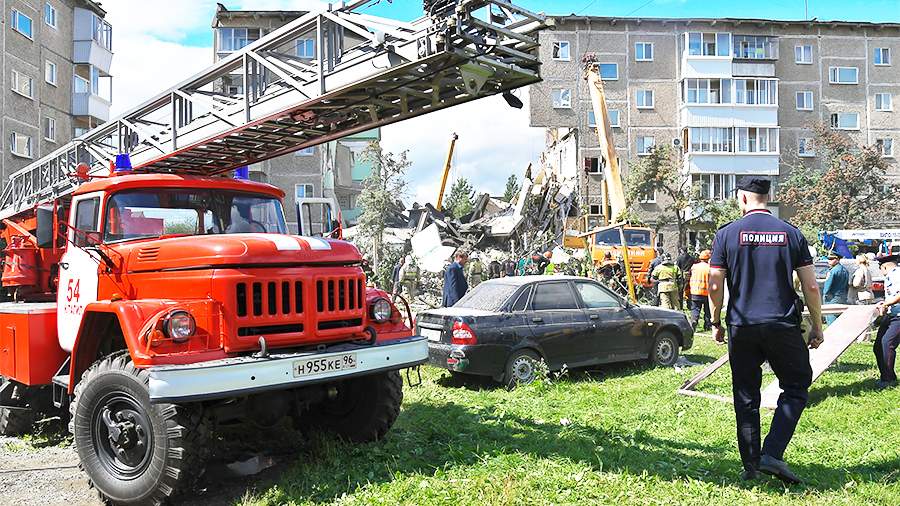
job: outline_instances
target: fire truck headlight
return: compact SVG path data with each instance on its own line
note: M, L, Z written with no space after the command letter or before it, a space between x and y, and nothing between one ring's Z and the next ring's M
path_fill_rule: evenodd
M373 319L377 322L382 323L388 321L392 314L393 309L390 303L385 298L379 298L374 301L371 307L371 312Z
M188 311L182 310L177 310L170 313L166 318L164 324L165 334L176 342L183 342L195 334L196 328L196 323L193 317Z

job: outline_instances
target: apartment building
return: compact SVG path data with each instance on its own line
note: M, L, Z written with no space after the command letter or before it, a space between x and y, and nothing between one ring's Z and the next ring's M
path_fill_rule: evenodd
M54 151L77 136L108 120L111 98L112 27L104 18L106 13L97 2L86 0L4 0L3 4L6 14L0 57L6 85L0 95L2 114L0 138L5 146L0 162L0 174L3 178Z
M857 144L878 145L890 166L889 178L900 181L896 144L900 139L900 113L894 105L900 94L900 38L900 24L739 19L702 19L618 18L565 16L554 18L554 29L541 32L542 83L531 87L531 126L578 129L579 160L583 163L581 202L592 214L601 214L604 205L600 183L604 170L593 125L595 120L586 84L581 78L580 60L584 53L596 53L603 82L617 149L623 170L658 143L673 145L681 160L684 174L710 198L723 199L730 195L737 179L745 175L767 176L776 181L772 197L772 211L788 213L778 205L778 182L793 165L821 163L813 141L815 124L825 124L846 134ZM650 224L668 203L659 195L639 204ZM708 230L708 225L696 220L689 240L696 244ZM678 238L671 228L662 230L662 242L670 248Z
M362 154L370 142L380 140L380 130L376 129L299 151L250 166L250 179L266 182L285 190L285 213L290 227L297 231L296 199L307 197L333 197L341 208L345 226L355 225L360 212L357 201L362 189L362 182L371 173L371 166ZM214 36L214 61L221 59L309 12L303 11L265 11L229 10L219 3L212 25ZM308 36L298 38L279 49L278 53L303 61L313 60L317 53L315 32L310 32ZM243 95L243 75L234 74L224 77L219 85L231 95ZM344 45L352 45L356 39L350 35L342 37ZM320 222L314 219L314 226L321 226Z

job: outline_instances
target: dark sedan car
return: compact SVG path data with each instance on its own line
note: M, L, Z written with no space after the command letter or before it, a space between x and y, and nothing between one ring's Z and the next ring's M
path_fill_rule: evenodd
M633 305L591 279L565 276L526 276L495 279L481 283L452 307L422 312L417 319L417 333L429 339L429 364L458 373L486 376L507 384L526 383L535 379L535 362L542 358L551 370L633 360L648 359L659 365L672 366L678 358L680 349L689 349L693 342L693 331L684 314L671 310Z

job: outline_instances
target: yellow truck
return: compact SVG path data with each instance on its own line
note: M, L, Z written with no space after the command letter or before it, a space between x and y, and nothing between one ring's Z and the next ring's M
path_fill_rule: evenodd
M655 239L653 230L649 228L624 226L623 231L628 250L628 259L634 280L639 284L646 287L650 287L650 265L657 255L654 247ZM614 260L624 256L622 251L621 238L619 229L608 229L592 233L587 237L590 248L591 256L596 266L602 264L607 258L607 253Z

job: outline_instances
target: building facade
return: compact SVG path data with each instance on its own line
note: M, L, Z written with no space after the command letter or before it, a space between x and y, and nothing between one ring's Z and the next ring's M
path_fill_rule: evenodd
M296 232L298 225L296 203L299 198L310 197L334 198L340 206L345 226L355 225L359 214L357 200L362 188L362 183L372 170L362 154L370 142L380 140L380 131L376 129L265 161L250 166L250 179L269 183L283 189L286 194L284 205L289 226ZM229 10L219 3L212 26L214 37L214 61L221 59L307 13L306 11L243 11ZM285 45L279 52L302 61L312 61L316 56L316 35L312 31L308 36L299 38ZM235 74L224 77L220 86L233 95L244 94L242 76ZM344 37L344 44L354 43L353 37Z
M4 0L6 17L0 54L6 84L2 93L2 118L0 138L6 147L0 160L0 174L3 178L61 147L73 138L108 120L111 100L112 27L104 19L106 13L98 3L86 0Z
M878 145L890 166L889 179L900 180L895 144L900 138L900 113L893 105L900 96L900 62L893 61L900 51L900 24L732 19L658 19L583 17L554 17L554 28L541 33L542 83L531 87L531 126L579 129L579 157L583 164L581 204L593 214L600 214L604 204L600 183L603 173L590 98L580 67L581 55L595 52L603 81L617 151L625 174L631 163L662 142L673 146L682 163L684 173L708 198L725 199L732 193L736 180L745 175L767 176L776 182L772 197L772 210L779 213L777 181L798 164L820 164L813 141L815 125L825 124L848 135L858 145ZM650 224L667 203L657 195L639 205ZM669 248L678 240L673 229L661 230L662 242ZM703 223L695 223L688 242L702 243Z

